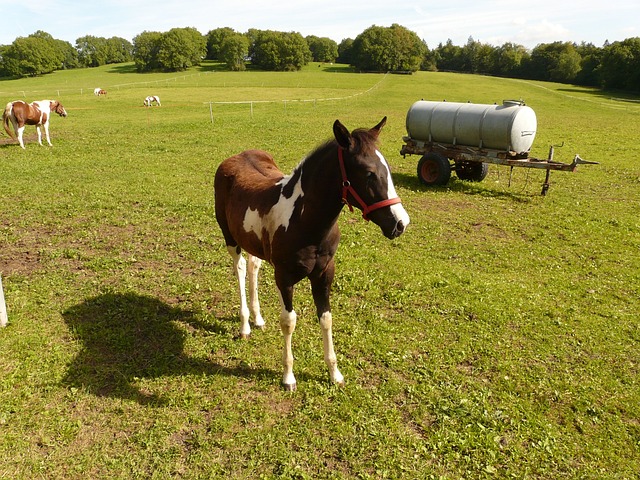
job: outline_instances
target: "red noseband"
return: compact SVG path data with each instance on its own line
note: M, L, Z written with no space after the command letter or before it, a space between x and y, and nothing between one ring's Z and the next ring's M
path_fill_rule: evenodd
M338 157L342 178L342 202L349 206L349 210L353 212L353 207L346 196L350 193L362 209L364 219L368 221L368 214L378 209L395 204L401 203L401 199L398 197L388 199L377 202L371 205L367 205L361 198L352 186L348 179L344 163L343 152L343 148L338 147Z

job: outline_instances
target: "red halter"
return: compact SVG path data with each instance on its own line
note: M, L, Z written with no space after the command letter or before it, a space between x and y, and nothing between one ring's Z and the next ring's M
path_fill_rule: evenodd
M401 199L398 197L388 199L377 202L371 205L367 205L356 192L348 179L344 164L343 153L343 148L338 146L338 157L342 178L342 202L349 206L350 211L353 212L353 207L346 197L349 192L355 199L362 209L364 219L368 221L368 214L378 209L395 204L401 203Z

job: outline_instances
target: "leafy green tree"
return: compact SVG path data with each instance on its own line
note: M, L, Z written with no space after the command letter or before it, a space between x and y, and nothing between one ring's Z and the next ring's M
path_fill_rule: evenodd
M5 66L4 57L9 47L8 45L0 45L0 77L5 77L10 76L8 72L6 71Z
M393 52L391 32L387 28L378 26L371 26L355 38L352 48L353 58L353 66L362 71L387 71L391 70Z
M162 35L159 42L159 48L157 54L157 60L161 69L168 71L182 71L192 66L199 65L206 54L206 43L205 38L194 28L188 27L186 28L175 28L170 30Z
M294 32L289 33L273 31L255 31L250 31L250 36L254 39L250 49L250 53L252 64L259 68L266 70L279 71L291 71L300 70L311 58L311 53L307 43L300 33Z
M131 61L133 48L132 44L124 38L118 37L112 37L108 39L103 37L98 37L88 35L76 39L76 47L80 64L86 67L95 67L107 64L120 63Z
M420 70L427 71L433 71L431 72L437 71L437 62L438 56L436 50L430 50L425 42L426 53L424 56L422 62L420 66Z
M133 46L129 41L123 38L114 36L106 40L106 64L122 63L131 61L132 59Z
M573 43L569 42L555 42L548 44L541 44L535 47L532 51L530 59L526 66L526 74L527 78L564 83L570 83L574 81L580 70L581 58Z
M20 77L41 75L52 72L63 67L63 63L65 59L65 53L61 48L61 44L57 41L48 33L42 31L38 31L26 37L18 37L5 51L3 55L4 70L8 76L16 76Z
M448 39L444 46L441 42L436 49L437 57L437 64L438 70L445 71L464 71L464 64L465 62L463 54L462 47L453 44L452 40Z
M247 58L249 49L249 39L244 35L237 33L233 35L228 36L224 39L220 48L219 57L220 60L224 61L229 68L234 71L242 71L246 70L246 66L245 59Z
M463 66L464 71L472 73L491 73L495 70L493 62L494 62L494 48L488 44L484 44L469 37L467 44L462 48Z
M62 62L61 69L71 69L80 67L78 56L78 52L71 43L61 40L55 40L58 49L62 55L63 59Z
M338 47L338 54L337 61L341 63L352 65L354 64L353 46L354 40L350 38L347 38L342 40Z
M80 64L86 67L97 67L107 63L107 42L105 38L88 35L76 39L76 47Z
M338 56L338 44L330 38L313 36L307 36L306 39L307 43L312 54L313 61L330 63L335 62Z
M508 42L493 50L493 62L494 68L493 73L499 75L510 77L516 77L521 75L522 63L528 61L530 55L525 47L521 45Z
M640 37L634 37L607 45L603 48L601 64L598 68L598 74L600 81L602 87L610 89L623 89L638 92L640 89Z
M425 43L413 32L397 24L394 24L390 27L373 26L368 28L355 39L352 47L353 51L353 66L362 71L408 71L413 72L419 69L428 51Z
M236 31L229 27L222 27L209 31L206 37L206 45L207 51L206 58L210 60L224 60L221 58L221 51L224 41L229 37L237 35Z
M602 58L603 50L602 48L597 47L591 43L583 42L575 48L581 56L581 67L580 71L576 77L576 83L581 85L596 86L598 85L598 74L597 70Z
M162 33L149 31L144 31L133 38L133 57L137 72L145 72L157 70L161 67L158 60L158 54L162 37Z
M398 24L393 24L390 28L392 35L393 42L392 42L395 58L391 66L391 71L407 71L414 72L419 70L423 62L425 57L428 53L428 49L425 42L418 37L416 33Z

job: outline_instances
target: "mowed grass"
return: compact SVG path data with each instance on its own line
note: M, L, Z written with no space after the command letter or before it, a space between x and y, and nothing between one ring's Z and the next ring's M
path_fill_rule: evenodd
M39 147L29 127L26 151L0 135L0 266L11 324L0 332L0 478L635 478L640 468L639 310L640 234L639 103L610 100L617 95L573 86L443 73L420 73L409 76L353 74L344 66L313 65L298 73L223 72L210 65L181 74L134 74L130 64L56 73L42 78L0 82L0 101L56 98L66 106L69 117L51 119L52 148ZM392 166L397 189L413 221L405 235L391 242L383 237L378 227L345 208L339 221L343 234L332 298L336 352L347 387L330 386L308 283L299 284L294 301L299 319L293 342L298 391L291 394L280 389L282 340L278 325L279 306L270 266L264 266L261 282L263 311L269 327L246 341L237 340L239 302L229 258L213 215L213 174L222 159L249 147L269 150L287 173L318 144L329 138L336 117L350 128L374 126L385 114L388 118L380 147ZM560 144L554 159L569 162L575 153L601 164L580 167L576 173L552 172L548 196L539 196L544 172L493 166L484 183L453 181L444 188L425 189L415 174L418 157L399 156L407 109L420 98L484 103L523 98L539 117L533 155L545 159L550 144ZM142 108L143 98L159 94L163 107ZM97 99L92 92L98 85L109 93Z

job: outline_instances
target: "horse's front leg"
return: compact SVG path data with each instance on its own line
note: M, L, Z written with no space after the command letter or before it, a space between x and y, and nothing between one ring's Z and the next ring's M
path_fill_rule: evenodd
M338 369L337 364L337 359L334 348L332 333L332 316L329 298L331 285L333 280L335 268L333 259L331 259L325 270L319 275L310 277L313 296L322 333L324 355L324 359L329 371L330 378L333 383L343 386L345 383L344 378Z
M42 145L42 134L40 125L36 125L37 136L39 145L43 146Z
M43 125L47 142L49 146L53 146L50 140L49 130L48 126L48 122Z
M254 320L254 325L258 328L263 330L265 323L260 311L260 305L258 295L258 276L262 261L261 259L252 255L248 255L248 262L249 286L249 307Z
M249 337L251 332L249 321L249 309L247 304L245 288L246 284L246 274L247 270L246 261L242 255L241 247L228 245L227 249L233 260L233 266L238 284L240 300L240 319L241 323L240 330L240 337L245 339Z
M293 285L280 279L276 271L276 283L279 291L281 304L280 323L281 330L284 338L283 357L283 366L284 370L282 384L286 391L295 391L297 386L296 380L293 371L292 337L297 323L297 315L292 306L293 292Z

